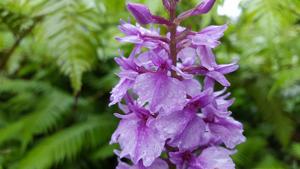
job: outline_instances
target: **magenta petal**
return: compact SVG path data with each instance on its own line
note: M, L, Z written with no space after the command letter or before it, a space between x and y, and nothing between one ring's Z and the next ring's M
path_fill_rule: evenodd
M140 24L148 24L153 22L152 15L148 7L142 4L134 3L128 3L127 6L127 8L135 18Z
M121 148L120 158L124 157L129 156L132 161L136 164L142 159L144 166L150 166L154 161L158 157L159 157L164 147L165 141L158 132L158 131L152 128L148 127L144 121L139 119L135 114L130 114L128 118L123 118L120 122L118 127L112 136L111 143L119 143Z
M234 165L232 158L231 160L230 154L231 156L234 152L221 147L210 147L205 149L204 149L200 155L191 165L198 169L197 167L199 167L201 169L235 169L235 163ZM192 167L191 167L191 168L195 169Z
M135 83L133 88L139 97L137 102L141 105L148 103L151 111L154 112L158 112L162 107L166 113L173 112L179 110L183 108L186 102L186 92L182 83L178 80L174 78L168 77L166 74L159 72L155 73L145 73L138 76Z

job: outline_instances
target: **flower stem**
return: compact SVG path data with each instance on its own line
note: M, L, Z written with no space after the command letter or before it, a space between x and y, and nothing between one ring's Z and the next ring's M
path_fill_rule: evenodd
M177 24L175 23L176 15L176 8L177 2L175 0L171 0L172 2L171 1L172 6L170 10L170 19L171 25L169 26L170 36L170 41L169 45L170 49L170 54L172 61L172 65L176 66L177 58L177 48L176 50L177 42L176 36L177 30ZM176 76L176 72L174 71L172 71L172 75L173 77Z

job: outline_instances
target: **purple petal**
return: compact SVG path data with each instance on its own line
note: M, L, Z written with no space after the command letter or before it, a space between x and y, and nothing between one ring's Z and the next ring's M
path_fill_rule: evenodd
M135 18L140 24L148 24L153 22L152 15L148 7L142 4L134 3L128 3L127 6L127 8Z
M129 156L132 161L136 164L142 159L144 166L150 166L154 162L157 157L159 157L164 148L165 140L163 140L157 130L151 128L146 125L144 121L140 120L135 114L130 114L128 118L123 118L120 122L118 127L112 136L111 143L119 143L122 150L120 154L120 158L124 157Z
M182 133L186 126L188 124L192 117L192 114L188 112L180 111L176 111L178 112L174 112L168 115L159 115L153 122L153 124L156 128L158 130L163 134L166 139L170 139L173 140L175 136L181 133Z
M198 66L194 67L196 66L190 66L192 67L187 67L183 68L183 71L191 74L201 75L205 75L208 71L208 69L202 66Z
M128 90L129 89L132 87L133 87L134 81L129 79L128 79L125 78L121 79L117 85L112 89L111 93L110 102L109 106L111 106L121 101L124 96Z
M204 78L204 89L214 88L215 82L215 80L207 76Z
M224 31L229 27L225 24L226 25L214 26L216 25L210 26L209 26L200 31L199 34L205 35L211 38L211 39L218 40L224 35Z
M186 92L188 95L193 97L198 95L201 94L201 85L198 80L192 79L186 79L188 80L183 80L182 82L185 87L186 91Z
M193 36L191 36L193 44L199 46L199 45L203 45L211 48L215 48L216 47L220 44L219 39L224 35L224 31L227 29L227 25L222 25L220 26L210 26L205 28L195 35Z
M134 169L134 167L130 166L127 164L119 160L118 167L117 165L116 169Z
M200 155L194 162L193 164L190 164L196 168L198 167L202 169L235 169L235 165L230 157L234 152L232 151L230 151L224 148L218 147L211 147L204 149Z
M205 46L199 46L197 49L197 53L200 58L201 65L209 70L213 70L217 65L216 63L214 54L212 53L212 49L209 48Z
M182 49L178 54L178 58L181 60L183 65L186 66L190 66L194 64L196 59L197 54L195 49L190 47L189 47Z
M239 67L235 61L234 63L228 64L218 65L216 69L216 71L217 71L223 74L228 74L237 70Z
M206 75L211 78L215 80L221 84L222 85L226 87L229 87L230 86L230 82L226 79L224 75L219 72L215 71L210 71L212 72L208 72Z
M191 168L190 163L196 160L195 156L189 151L179 151L177 152L171 152L169 153L170 161L174 164L176 165L176 169L199 169L199 167L197 168ZM201 167L200 169L202 169Z
M203 46L207 46L211 48L215 48L220 45L220 42L216 40L215 40L208 36L204 34L203 35L199 34L195 35L192 39L192 43L195 45L200 46L202 45Z
M205 133L206 129L204 121L199 117L195 115L193 119L189 122L181 134L176 137L170 144L172 146L177 147L182 150L187 150L192 149L200 145L206 144L208 140L206 139L205 138Z
M119 163L116 169L168 169L168 164L163 160L159 158L157 159L148 167L146 167L140 162L137 164L131 166L121 161L119 161Z
M166 113L173 112L179 110L183 108L186 102L186 92L182 83L178 80L174 78L168 77L166 74L159 72L155 73L145 73L138 76L135 83L133 88L139 97L137 102L141 105L148 103L151 111L154 112L158 112L162 107Z
M197 110L197 109L205 107L213 101L213 97L212 92L213 94L213 90L214 89L210 88L208 89L207 89L200 93L199 95L195 96L188 102L187 107L193 110Z
M232 149L233 148L237 145L245 141L245 138L242 133L243 133L243 128L241 123L237 121L230 117L226 117L224 118L217 118L217 120L215 122L209 123L209 128L212 134L213 139L217 142L220 141L224 143L227 147Z
M173 70L180 76L185 79L192 79L193 77L193 75L187 73L182 71L181 69L173 65L171 66L172 70Z

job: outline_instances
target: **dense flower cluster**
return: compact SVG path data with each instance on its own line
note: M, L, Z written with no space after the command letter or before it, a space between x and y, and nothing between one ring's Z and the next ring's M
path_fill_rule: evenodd
M206 27L197 33L180 25L181 22L191 16L208 13L216 0L204 0L194 8L176 16L176 6L180 3L179 0L163 0L163 4L170 15L169 19L153 15L147 7L141 4L131 3L126 5L139 24L133 25L129 22L121 21L119 28L125 36L116 39L121 42L134 44L134 48L129 57L122 56L115 59L121 69L119 75L120 81L112 90L111 101L110 105L118 103L120 108L124 113L115 115L121 119L118 127L112 136L111 143L119 143L121 150L116 152L120 159L117 169L166 169L170 168L185 169L234 169L235 165L230 157L235 151L234 148L239 144L245 141L242 124L232 118L231 113L228 109L233 103L234 99L228 99L231 93L226 93L226 88L231 85L224 75L234 71L239 68L236 62L228 64L217 64L212 50L220 44L219 40L222 36L227 27L226 25ZM168 32L164 37L156 28L147 29L139 25L158 24L168 28ZM214 91L217 84L225 88L220 91ZM130 160L130 164L124 162L124 158ZM201 84L196 76L203 80Z

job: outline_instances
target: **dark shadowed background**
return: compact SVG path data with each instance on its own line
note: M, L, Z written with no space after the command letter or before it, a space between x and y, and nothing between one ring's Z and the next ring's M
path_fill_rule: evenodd
M110 136L119 121L112 114L118 111L117 107L108 107L109 93L118 80L115 74L118 70L113 58L117 56L119 47L127 54L133 47L129 45L122 45L113 38L121 35L117 28L120 18L127 20L130 16L125 9L125 0L0 0L0 169L113 169L117 163L112 150L118 146L108 146ZM233 59L239 59L240 70L229 76L232 86L230 90L236 101L232 108L233 116L243 122L248 141L238 147L238 153L233 156L238 169L300 169L300 5L300 0L219 0L210 14L199 17L194 17L183 24L197 30L211 24L228 24L229 28L222 40L223 44L215 50L220 63L228 63ZM165 16L160 0L142 0L134 2L142 2L148 4L152 11ZM201 0L183 0L178 11L182 11L192 7Z

